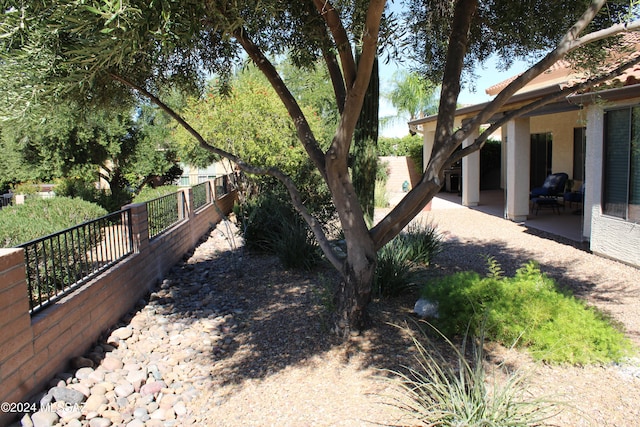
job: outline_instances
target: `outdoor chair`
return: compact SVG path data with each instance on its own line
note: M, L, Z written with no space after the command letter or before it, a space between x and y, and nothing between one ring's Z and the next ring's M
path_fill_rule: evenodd
M584 182L580 187L578 191L565 192L563 196L563 199L565 203L569 202L569 207L571 207L573 203L582 204L584 199L584 193L585 189Z
M555 173L547 176L542 186L540 187L533 188L530 193L530 200L538 197L557 197L563 195L568 178L568 175L565 173Z
M541 187L533 188L530 193L531 208L536 215L541 208L551 208L552 212L560 213L560 207L562 207L558 202L558 197L563 196L568 177L567 173L555 173L548 176Z

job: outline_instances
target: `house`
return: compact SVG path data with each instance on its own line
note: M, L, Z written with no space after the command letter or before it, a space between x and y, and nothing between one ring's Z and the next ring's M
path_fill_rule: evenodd
M640 267L640 66L634 66L606 84L586 93L572 95L508 122L501 129L502 168L500 182L505 194L505 218L514 221L522 221L531 216L529 192L532 188L539 186L550 173L566 172L575 191L584 184L584 196L582 216L582 236L594 253ZM573 70L568 62L560 61L516 93L498 114L513 110L584 78ZM479 152L462 159L462 205L475 207L480 201ZM433 145L436 115L409 122L410 128L423 135L426 165ZM487 103L457 109L455 122L457 126L478 113ZM509 79L486 90L489 95L496 95L513 79ZM640 53L640 35L629 35L626 40L634 45L635 54ZM464 147L470 144L477 133L462 143Z

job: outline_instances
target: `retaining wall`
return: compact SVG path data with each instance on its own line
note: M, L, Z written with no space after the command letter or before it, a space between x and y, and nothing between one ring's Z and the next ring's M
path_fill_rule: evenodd
M43 388L54 375L65 370L70 359L85 353L104 331L108 329L133 308L138 300L149 292L182 257L195 247L201 237L226 214L230 212L236 199L236 192L230 193L194 212L191 208L193 199L191 189L183 189L187 197L187 216L171 228L152 240L148 239L148 229L146 204L135 204L124 207L130 209L134 240L134 253L114 266L33 316L29 312L29 307L23 249L0 249L0 402L24 402ZM0 426L10 423L18 414L0 412Z

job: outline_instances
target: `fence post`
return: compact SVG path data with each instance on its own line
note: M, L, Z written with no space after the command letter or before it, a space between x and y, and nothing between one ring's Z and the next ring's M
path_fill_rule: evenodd
M131 230L133 241L133 252L140 253L146 251L149 245L149 230L147 206L146 203L137 203L135 204L130 204L123 207L123 209L129 209L131 214Z
M184 219L191 220L194 214L194 208L193 210L194 203L194 199L192 186L184 189L179 190L179 194L183 197L178 197L179 208L179 219L182 220Z

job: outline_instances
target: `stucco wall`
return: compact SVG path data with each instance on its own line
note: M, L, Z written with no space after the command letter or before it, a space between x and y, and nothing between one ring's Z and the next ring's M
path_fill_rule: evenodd
M567 173L572 180L573 176L573 129L579 127L584 127L584 114L579 111L572 111L551 115L537 116L531 117L530 124L531 134L544 133L552 133L552 170L554 173L561 172Z
M590 233L590 249L596 254L618 260L634 266L640 267L640 225L617 218L603 215L601 208L602 204L604 135L604 106L596 104L586 107L587 126L586 162L585 169L585 223L584 232L588 237ZM640 99L636 99L634 103L640 103Z

